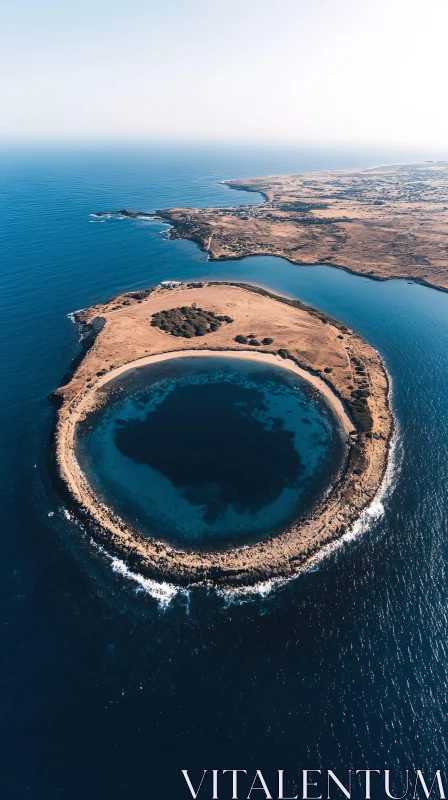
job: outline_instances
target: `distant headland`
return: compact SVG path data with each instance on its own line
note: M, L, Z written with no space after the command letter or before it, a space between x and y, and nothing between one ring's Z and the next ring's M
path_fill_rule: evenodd
M338 267L375 279L404 278L448 292L448 162L429 162L418 165L386 166L363 170L331 171L223 181L230 188L261 193L265 201L258 205L206 209L174 208L157 211L158 215L171 224L170 238L187 238L193 240L214 259L233 259L253 255L273 255L283 257L294 263L306 265L324 264ZM135 215L127 210L124 215Z
M299 302L247 284L169 282L157 288L123 294L106 303L75 313L75 319L82 326L85 348L82 360L75 363L66 383L52 395L58 406L54 440L58 480L72 509L87 525L95 538L145 576L186 585L202 582L226 586L248 585L276 577L291 577L326 544L343 536L378 492L386 467L393 426L387 375L379 354L356 334L328 316ZM78 423L107 399L107 384L122 373L156 361L192 355L226 355L280 365L302 376L330 403L347 440L345 464L325 497L311 513L284 532L245 547L230 547L217 551L176 550L162 542L140 535L100 501L76 462L75 437Z

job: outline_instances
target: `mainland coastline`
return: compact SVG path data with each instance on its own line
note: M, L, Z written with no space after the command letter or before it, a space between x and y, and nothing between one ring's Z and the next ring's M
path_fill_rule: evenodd
M252 585L264 580L291 577L325 545L343 536L376 495L385 473L394 419L389 406L387 374L379 354L358 336L336 321L302 303L250 285L210 282L179 284L120 295L109 302L76 313L75 318L91 340L66 383L53 394L58 406L54 437L54 450L58 481L77 517L81 519L97 541L146 577L186 586L198 583L208 583L225 587ZM226 355L280 365L306 379L330 404L346 436L346 457L344 467L322 501L311 513L283 532L247 546L208 551L180 550L155 539L146 538L126 524L97 498L76 460L75 437L77 424L107 399L107 384L119 375L148 363L194 355ZM199 338L181 338L151 325L153 315L180 307L207 308L219 317L231 319L231 323L209 330ZM234 341L250 328L260 340L270 341L269 346Z
M448 292L448 162L439 162L384 166L369 169L328 171L222 181L231 189L255 192L262 196L263 202L257 204L200 209L180 207L158 210L157 214L172 226L168 238L186 238L193 241L214 260L240 259L252 255L275 255L299 265L328 265L377 280L403 279ZM125 215L136 215L131 211L125 211Z

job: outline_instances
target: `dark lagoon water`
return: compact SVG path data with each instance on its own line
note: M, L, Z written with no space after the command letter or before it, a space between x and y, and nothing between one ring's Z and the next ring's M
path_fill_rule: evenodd
M132 370L109 383L110 400L81 424L77 440L77 460L99 497L132 526L143 532L179 546L211 547L233 543L242 544L283 529L310 510L323 495L344 462L344 435L329 407L300 377L280 367L228 357L193 357L175 359Z
M253 258L238 262L212 263L189 242L168 242L159 224L115 219L91 224L91 212L127 206L148 209L179 204L242 203L248 198L218 185L217 181L235 176L336 167L367 166L397 159L397 155L205 150L36 152L2 154L0 189L2 204L0 304L2 374L1 535L1 797L83 800L162 796L170 800L189 796L178 771L188 767L195 779L205 767L296 771L300 768L444 768L447 754L448 492L448 295L404 282L373 282L328 267L298 268L276 258ZM316 568L275 591L235 598L201 590L186 595L135 580L97 548L68 516L48 477L47 458L52 411L47 398L79 350L78 333L66 314L123 290L144 287L166 278L231 278L255 282L309 302L356 329L382 353L392 378L394 406L400 433L391 485L364 533L328 555Z

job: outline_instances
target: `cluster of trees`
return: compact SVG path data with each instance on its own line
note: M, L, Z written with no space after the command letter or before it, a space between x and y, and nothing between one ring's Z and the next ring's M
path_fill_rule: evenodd
M260 341L257 340L254 334L250 334L246 335L238 334L234 339L234 341L240 344L248 344L252 346L260 346ZM272 344L274 340L269 337L264 337L261 342L262 345L268 345Z
M192 338L196 336L202 336L208 333L218 330L222 323L232 323L233 319L227 315L216 315L215 312L203 310L194 306L188 307L185 306L154 313L152 317L151 325L169 333L174 336L188 338Z
M283 359L287 359L290 358L290 354L288 350L283 348L278 350L278 355L280 355Z
M154 290L153 288L149 288L151 289L146 289L133 292L128 292L126 296L137 300L142 300L149 296Z
M351 398L347 400L347 404L357 427L361 432L366 433L371 431L373 422L372 417L365 398Z
M367 389L359 389L351 392L351 397L359 399L366 398L370 396L370 391Z

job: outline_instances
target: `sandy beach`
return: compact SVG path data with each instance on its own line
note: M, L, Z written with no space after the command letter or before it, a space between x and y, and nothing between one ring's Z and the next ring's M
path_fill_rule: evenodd
M314 375L302 368L292 361L283 359L279 356L271 353L253 351L224 351L220 353L220 357L244 360L251 360L274 365L288 370L298 375L309 383L323 395L335 413L345 434L348 435L352 429L353 425L341 401L327 384L318 376ZM105 386L113 379L132 369L137 369L144 366L172 359L198 356L203 357L216 357L216 350L202 350L198 351L184 350L182 351L172 351L145 357L134 361L113 370L105 376L99 379L95 386L95 390ZM87 395L86 403L90 402Z

